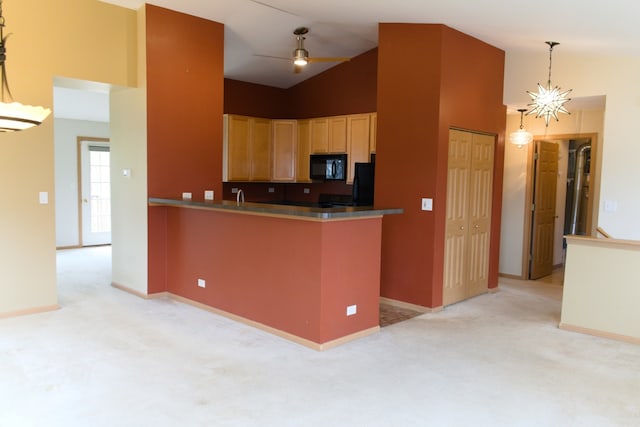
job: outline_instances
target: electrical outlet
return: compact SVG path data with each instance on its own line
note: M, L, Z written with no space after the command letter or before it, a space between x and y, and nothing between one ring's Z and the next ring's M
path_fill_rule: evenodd
M303 191L304 194L308 194L310 193L310 189L308 188L304 188Z
M190 192L183 192L182 195L182 199L184 200L188 200L192 199L192 193Z
M207 287L206 286L206 281L204 279L200 279L200 277L197 281L197 283L198 287L203 288Z
M275 192L275 188L273 187L268 187L268 193L273 193Z
M433 209L433 199L431 198L422 198L421 209L424 211L432 211Z
M233 187L231 190L232 194L234 194L238 193L238 189L237 187Z
M357 312L357 305L351 305L346 307L346 315L349 316L355 315Z
M214 200L214 191L212 190L205 190L204 193L204 199L207 200Z

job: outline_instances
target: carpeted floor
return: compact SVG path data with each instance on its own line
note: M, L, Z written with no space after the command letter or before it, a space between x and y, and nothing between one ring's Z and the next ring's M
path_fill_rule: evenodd
M58 288L61 310L0 320L0 427L114 426L311 427L342 426L366 427L479 426L561 426L563 427L640 426L640 346L564 331L557 328L561 306L561 286L535 282L501 282L500 290L382 328L380 332L321 353L242 324L169 299L145 300L110 287L110 261L108 247L58 252Z

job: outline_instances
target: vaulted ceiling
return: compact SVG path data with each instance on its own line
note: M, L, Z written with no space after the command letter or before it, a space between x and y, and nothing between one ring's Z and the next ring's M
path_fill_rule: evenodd
M377 27L380 22L428 23L443 24L482 40L507 52L539 51L544 61L549 48L544 42L548 40L561 42L554 50L554 57L565 52L640 56L640 2L628 0L612 0L587 3L583 0L540 0L526 1L488 0L291 0L151 0L147 3L216 21L225 24L225 77L233 79L284 88L292 86L335 65L335 63L311 63L300 73L294 74L290 59L296 46L293 30L301 25L309 28L304 45L312 57L352 57L378 46ZM100 0L105 2L133 9L139 9L145 2L141 0ZM75 89L59 95L73 95Z

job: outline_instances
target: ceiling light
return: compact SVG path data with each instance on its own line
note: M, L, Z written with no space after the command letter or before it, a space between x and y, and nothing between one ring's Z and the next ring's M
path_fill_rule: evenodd
M538 83L538 93L527 92L531 97L533 102L529 106L534 107L526 115L535 114L536 118L543 117L547 127L552 116L558 121L558 113L570 114L568 110L563 105L572 99L566 97L572 89L562 92L558 86L552 87L551 80L552 53L553 47L560 43L549 41L544 43L549 44L549 68L547 85L544 87Z
M299 48L294 51L294 64L297 66L303 66L307 65L308 61L308 52L303 48Z
M520 112L520 126L518 130L511 133L509 139L512 144L517 145L519 149L524 145L530 143L533 139L533 135L525 130L523 124L523 113L527 111L526 109L519 109L516 111Z
M295 29L293 33L296 37L297 47L294 51L293 56L294 61L294 65L299 66L303 66L307 65L309 56L308 52L304 47L304 42L305 38L304 35L308 33L308 28L304 27L300 27Z
M1 81L0 124L0 132L8 132L24 130L41 124L52 110L38 106L23 105L17 102L5 102L5 91L9 100L13 100L9 89L5 66L6 60L6 40L8 36L4 36L3 31L5 22L2 13L2 0L0 0L0 67Z

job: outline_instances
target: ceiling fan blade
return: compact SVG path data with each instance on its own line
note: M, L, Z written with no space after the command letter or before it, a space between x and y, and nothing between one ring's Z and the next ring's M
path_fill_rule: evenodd
M268 55L257 54L253 54L253 56L268 58L273 59L286 60L291 61L292 59L288 57L283 57Z
M312 63L315 62L343 62L350 61L351 58L347 57L317 57L315 58L308 58L308 62Z

